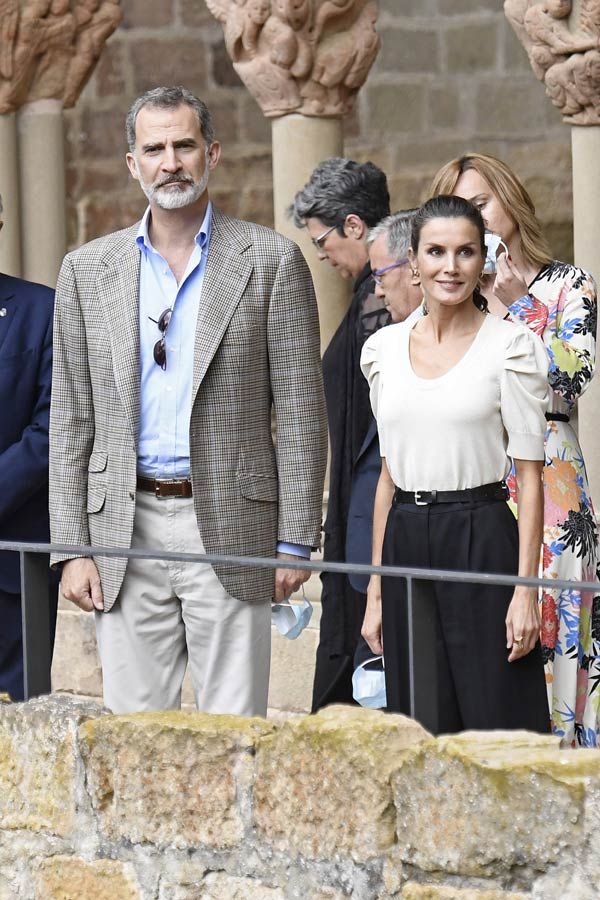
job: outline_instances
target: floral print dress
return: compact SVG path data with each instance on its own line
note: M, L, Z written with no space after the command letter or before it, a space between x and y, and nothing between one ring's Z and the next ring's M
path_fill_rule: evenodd
M594 372L597 307L595 283L587 271L553 260L541 270L529 287L529 293L515 302L509 309L512 319L527 325L544 341L549 357L549 382L552 390L546 439L546 455L544 471L544 530L542 576L546 579L595 581L598 562L597 529L582 452L575 431L566 419L571 415L577 400L589 383ZM542 591L542 642L553 731L569 746L600 746L600 597L597 592L558 589ZM510 495L515 499L514 469L509 480Z

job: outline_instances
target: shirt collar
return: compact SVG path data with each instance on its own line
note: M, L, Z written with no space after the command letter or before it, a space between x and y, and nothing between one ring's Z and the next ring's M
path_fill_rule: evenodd
M198 231L195 236L195 243L203 250L207 250L210 242L212 227L212 202L209 200L204 218ZM149 205L143 215L136 236L136 242L140 250L155 252L150 240L148 230L149 222L151 211Z

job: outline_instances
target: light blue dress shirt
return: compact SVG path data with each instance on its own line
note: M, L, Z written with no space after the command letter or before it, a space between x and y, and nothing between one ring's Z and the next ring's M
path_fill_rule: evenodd
M141 375L140 392L140 422L138 440L138 473L155 478L176 478L190 476L189 430L191 413L195 331L211 235L212 207L209 202L203 222L195 237L195 244L182 279L179 285L166 260L152 246L148 232L150 208L145 211L136 239L140 252L139 314ZM154 361L153 348L162 335L156 325L166 308L173 311L165 336L167 365L164 370ZM277 546L278 551L310 558L310 548L281 542Z
M195 330L211 233L212 210L209 202L203 222L195 238L195 245L179 285L167 262L152 246L148 232L150 209L146 210L136 238L141 253L139 303L141 378L140 389L141 403L138 442L138 473L155 478L188 477L190 470L189 445L189 431L191 411ZM161 336L157 323L162 313L169 308L173 311L166 335L166 370L155 363L153 353L154 345Z

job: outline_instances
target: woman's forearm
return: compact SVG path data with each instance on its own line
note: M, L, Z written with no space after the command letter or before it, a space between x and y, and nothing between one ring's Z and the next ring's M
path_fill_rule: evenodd
M543 494L542 473L543 463L535 461L516 460L518 504L519 556L518 575L522 577L537 577L539 571L540 555L543 532Z
M376 490L374 506L373 523L372 564L377 566L381 565L383 542L388 515L390 510L395 489L395 486L389 474L385 458L382 458L382 467Z

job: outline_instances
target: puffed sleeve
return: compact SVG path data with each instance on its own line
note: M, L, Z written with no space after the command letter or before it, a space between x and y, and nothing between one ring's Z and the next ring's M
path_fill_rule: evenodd
M363 374L369 383L370 395L370 401L374 416L377 419L380 392L381 388L381 367L379 331L370 336L364 344L361 352L360 365Z
M515 325L514 334L510 335L505 352L504 368L501 379L501 413L508 440L507 454L513 459L544 460L544 438L546 427L545 413L548 405L548 360L545 348L541 340L523 326Z
M532 288L532 293L524 296L509 308L511 315L545 338L549 362L549 382L553 391L569 404L573 404L586 389L594 375L595 359L595 339L597 315L597 295L595 281L585 270L565 264L553 263L561 287L556 303L549 308L535 297L535 283Z

